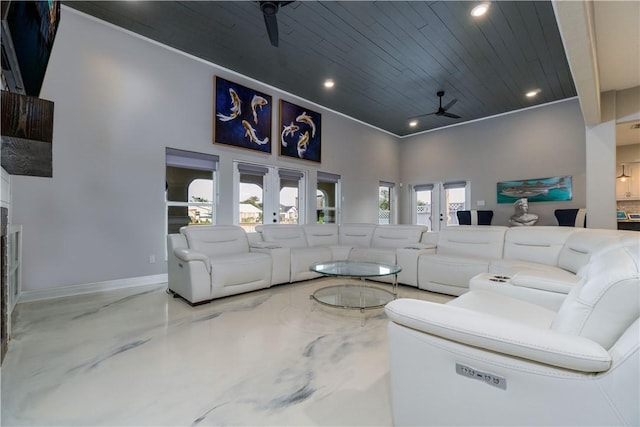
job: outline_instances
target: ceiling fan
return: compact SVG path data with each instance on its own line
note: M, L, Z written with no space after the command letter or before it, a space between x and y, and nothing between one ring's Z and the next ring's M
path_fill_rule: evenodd
M259 5L264 17L266 27L269 38L272 46L278 47L279 43L278 27L276 15L280 7L283 7L293 2L294 1L259 1Z
M439 103L439 107L437 111L430 113L413 117L412 119L415 119L426 116L431 115L443 116L451 118L461 118L461 116L447 112L457 101L455 98L443 107L442 104L442 98L444 95L444 91L437 91L437 95L440 99Z

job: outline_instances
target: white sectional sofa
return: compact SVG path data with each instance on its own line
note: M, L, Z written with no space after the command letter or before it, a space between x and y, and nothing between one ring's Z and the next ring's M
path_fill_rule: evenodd
M309 266L317 262L348 259L362 261L372 261L390 264L398 264L403 269L398 275L398 282L416 287L418 257L422 254L435 251L435 245L431 243L421 243L423 233L427 231L427 227L416 225L344 224L339 226L334 224L288 225L270 225L256 226L257 235L250 237L252 250L270 254L274 260L272 284L288 283L318 277L320 274L309 271ZM393 277L382 277L381 281L392 281Z
M555 235L537 227L530 230L506 231L505 261L514 261L499 272L518 275L521 261L527 268L542 266L539 272L553 272L551 262L584 275L573 287L557 309L550 309L527 299L532 294L518 294L517 298L495 290L473 289L445 305L409 299L397 299L384 307L388 316L392 407L394 426L437 425L511 425L640 426L640 247L637 235L616 235L602 231L570 233L564 242L548 239L556 236L560 241L565 233L562 229ZM528 242L533 254L522 248L506 248L516 242ZM537 279L545 282L550 277L540 273ZM497 283L503 287L517 288L514 284ZM537 230L541 232L540 240L531 235Z
M418 288L454 295L461 295L472 289L484 289L516 297L521 297L556 310L573 287L587 277L590 258L596 253L638 241L640 234L626 231L585 229L568 227L542 226L538 227L459 226L446 228L438 233L436 244L437 248L434 253L421 255L418 264ZM434 236L428 236L432 241Z
M485 290L531 301L556 310L575 286L588 278L590 260L593 254L639 240L640 234L632 231L598 230L567 227L528 227L468 226L448 227L437 233L427 232L426 227L417 225L335 224L287 225L259 225L255 233L246 233L238 226L202 226L182 227L181 233L168 235L169 265L169 288L193 304L232 294L315 278L318 274L309 270L310 265L318 262L347 259L397 264L403 269L398 275L398 283L436 292L459 296L472 289ZM394 278L386 277L379 280L391 282Z

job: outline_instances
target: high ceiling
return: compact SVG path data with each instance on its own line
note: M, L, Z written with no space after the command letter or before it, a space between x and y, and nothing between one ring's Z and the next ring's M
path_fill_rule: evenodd
M345 1L339 2L297 1L280 8L277 14L279 29L279 48L270 44L259 2L244 1L226 2L118 1L66 1L66 5L151 39L247 76L399 136L477 119L576 96L576 92L565 54L551 3L546 1L492 2L486 16L474 19L469 12L479 2L429 1ZM436 111L439 105L436 92L444 90L443 106L457 99L449 112L463 117L459 119L433 115L422 117L416 127L408 126L409 118ZM323 81L328 78L335 80L335 88L328 90L323 87ZM535 98L527 98L524 93L534 89L541 90Z

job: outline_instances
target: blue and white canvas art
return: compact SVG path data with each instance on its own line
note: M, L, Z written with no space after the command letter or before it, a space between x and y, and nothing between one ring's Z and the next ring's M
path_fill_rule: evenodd
M321 162L321 114L306 108L301 107L280 99L280 117L279 121L280 131L280 155L317 162Z
M248 149L271 153L272 97L257 91L216 76L215 83L214 136L214 143L220 143Z

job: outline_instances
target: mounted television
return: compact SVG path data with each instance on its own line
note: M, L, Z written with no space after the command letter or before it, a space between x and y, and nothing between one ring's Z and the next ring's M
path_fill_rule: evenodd
M60 19L60 1L2 1L1 15L2 19L2 69L5 86L9 91L39 97L47 66Z

